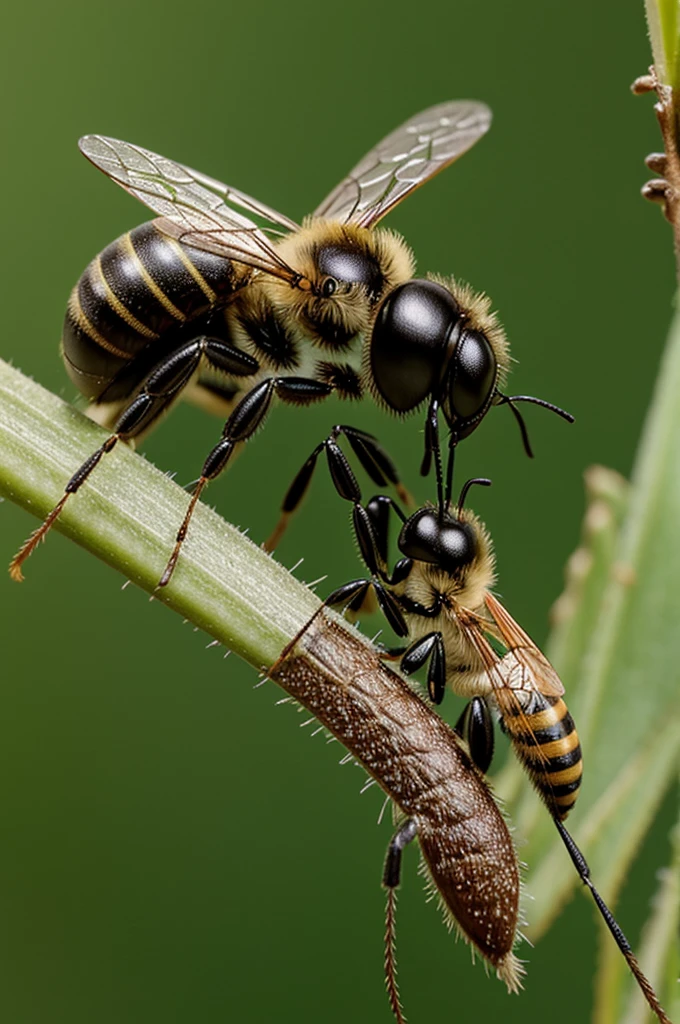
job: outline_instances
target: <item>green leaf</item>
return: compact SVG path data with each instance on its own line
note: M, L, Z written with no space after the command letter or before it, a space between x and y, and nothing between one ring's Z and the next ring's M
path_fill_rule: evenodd
M621 525L628 507L630 485L619 473L601 466L591 466L584 474L586 497L586 511L583 523L581 544L569 559L565 571L565 589L551 609L552 632L545 653L559 671L571 706L583 674L583 663L592 640L604 593L613 571ZM523 769L515 759L510 758L494 781L496 792L506 802L512 804L512 816L523 835L530 834L545 813L526 777Z
M583 580L577 603L557 630L550 647L560 673L565 668L566 697L580 734L584 755L584 780L581 795L568 825L589 861L594 882L608 902L614 904L623 878L668 786L677 775L680 746L680 456L680 318L675 317L635 466L629 504L618 536L615 514L591 551L591 565ZM526 885L533 898L529 935L534 939L545 931L578 882L548 815L539 806L536 796L519 804L518 829L534 826L523 856L532 868Z
M679 81L678 72L679 47L678 32L678 0L644 0L655 68L659 81L676 89Z

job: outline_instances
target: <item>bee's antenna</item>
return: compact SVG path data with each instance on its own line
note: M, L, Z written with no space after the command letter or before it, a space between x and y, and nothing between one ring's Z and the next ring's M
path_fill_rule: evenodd
M573 423L575 419L570 413L554 404L532 396L521 395L509 396L504 395L499 392L499 405L507 404L515 417L521 431L522 439L526 454L533 459L533 453L529 439L527 429L522 416L514 403L521 402L527 402L538 405L555 413L568 422Z
M463 486L459 499L457 509L457 514L459 518L464 506L464 503L467 496L468 492L473 485L478 485L487 487L492 485L492 480L488 478L470 478Z

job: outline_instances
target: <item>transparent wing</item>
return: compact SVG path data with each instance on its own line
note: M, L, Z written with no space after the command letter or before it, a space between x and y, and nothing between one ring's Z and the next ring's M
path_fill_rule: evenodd
M533 692L546 696L560 696L565 692L561 681L547 659L498 601L488 593L485 601L493 622L458 606L454 611L456 621L463 635L479 656L493 690L501 714L511 714L521 720L527 733L532 732L524 713L528 698ZM507 653L501 658L488 639L490 635L500 640L507 649Z
M79 146L84 155L97 167L161 217L160 228L186 244L257 268L303 286L304 279L280 257L266 233L299 230L294 222L250 197L216 180L145 149L122 141L97 135L88 135L80 139ZM233 207L240 207L268 222L262 228Z
M488 591L485 597L485 604L498 628L501 640L508 649L508 654L503 660L505 664L510 653L517 664L518 681L522 682L522 688L535 689L545 696L559 697L565 693L561 680L548 660L525 632L495 597Z
M515 662L509 651L503 659L498 655L489 641L488 636L492 635L500 639L494 623L462 608L458 608L453 611L462 634L479 656L492 689L500 713L503 718L519 718L525 733L530 734L532 730L524 712L526 687L514 684L523 682L513 678ZM506 660L509 656L512 662L509 671Z
M460 157L486 133L491 124L491 112L487 106L477 101L452 101L434 106L414 116L386 137L371 150L317 208L314 215L370 227L382 218L409 193Z

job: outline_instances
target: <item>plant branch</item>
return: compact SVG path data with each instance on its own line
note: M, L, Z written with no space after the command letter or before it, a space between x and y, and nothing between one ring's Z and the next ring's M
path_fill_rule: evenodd
M205 505L199 505L171 585L155 596L260 670L270 666L318 607L320 601L285 569ZM104 459L83 489L68 502L55 527L148 592L153 594L189 499L185 491L127 446L120 445ZM80 464L101 444L106 433L73 408L0 360L0 493L42 519L60 498L66 481ZM27 587L40 572L39 555L26 564Z

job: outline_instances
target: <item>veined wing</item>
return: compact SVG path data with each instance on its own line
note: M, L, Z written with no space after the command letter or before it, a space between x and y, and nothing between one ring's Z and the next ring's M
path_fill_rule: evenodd
M378 143L316 209L313 215L368 227L376 223L413 190L427 181L461 156L485 134L491 123L491 111L485 104L475 101L450 101L432 107L414 116Z
M84 155L97 167L161 217L160 228L186 244L260 269L304 288L310 284L280 257L266 233L297 230L299 225L254 199L207 176L145 149L119 140L97 135L88 135L80 139L79 146ZM261 227L233 207L239 207L264 219L270 226Z
M552 697L561 697L565 692L561 680L548 660L525 632L495 597L488 590L485 597L485 604L498 628L501 640L516 661L524 679L527 689L535 689L545 696Z
M457 624L463 635L480 658L502 716L519 720L527 734L533 732L524 713L533 693L545 697L557 697L564 693L564 689L555 671L545 657L496 599L491 594L491 602L487 601L487 607L493 618L493 622L463 608L456 608L454 612ZM502 657L496 652L489 639L489 635L501 640L508 652Z

